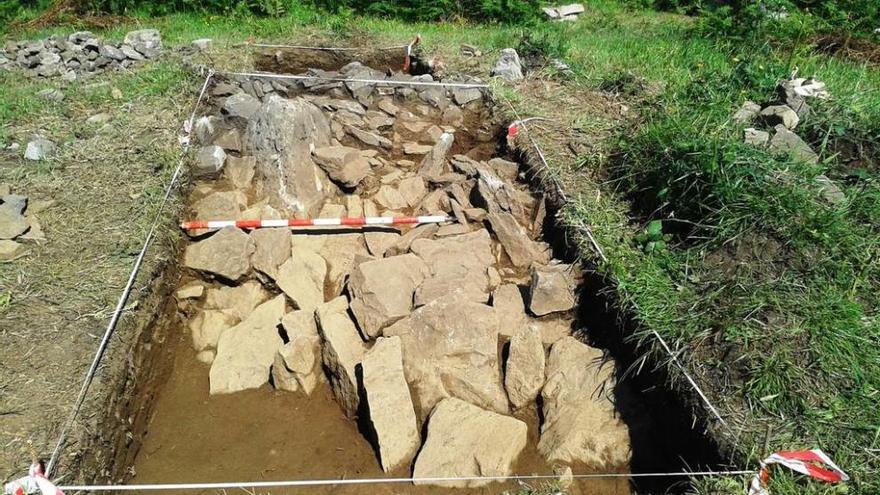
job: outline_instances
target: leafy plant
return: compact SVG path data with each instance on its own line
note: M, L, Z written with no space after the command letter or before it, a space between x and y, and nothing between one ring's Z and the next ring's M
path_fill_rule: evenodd
M648 254L657 253L663 251L667 248L668 243L673 237L669 234L663 234L662 230L663 228L662 221L658 220L652 220L646 227L643 232L635 237L635 241L642 246L643 251Z

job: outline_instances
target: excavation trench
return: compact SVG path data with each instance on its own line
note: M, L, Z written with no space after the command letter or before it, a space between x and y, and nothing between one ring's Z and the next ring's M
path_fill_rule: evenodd
M186 215L203 220L449 215L451 222L418 226L235 229L190 232L181 249L177 290L156 323L153 367L131 404L132 442L119 446L115 472L127 472L130 483L199 482L552 474L563 473L625 473L713 466L715 447L690 429L690 415L651 373L624 378L628 358L619 343L616 316L599 309L597 280L583 278L552 219L554 204L529 184L529 165L511 159L489 97L478 90L460 88L378 87L356 83L219 78L214 81L194 135L200 145ZM372 493L497 493L522 486L514 481L482 483L283 488L271 492ZM574 480L568 493L626 494L671 489L682 479L641 481L620 478ZM385 74L355 63L321 70L353 79L384 78Z

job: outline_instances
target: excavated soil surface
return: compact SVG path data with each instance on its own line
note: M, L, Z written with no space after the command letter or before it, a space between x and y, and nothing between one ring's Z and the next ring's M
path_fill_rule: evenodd
M189 214L202 220L446 214L456 220L438 227L294 231L280 252L275 241L261 246L258 231L193 232L185 247L176 304L169 304L178 328L160 351L174 360L153 409L131 470L131 483L152 483L417 477L420 466L429 475L555 474L569 467L576 473L629 472L630 462L643 461L650 446L633 453L634 437L651 436L652 421L629 384L616 382L613 361L578 338L584 330L576 324L578 269L552 258L553 249L541 239L548 205L522 182L526 167L504 159L500 128L484 95L458 90L366 87L355 84L233 79L214 82L207 116L196 125L196 137L202 146L195 164ZM497 493L523 487L515 482L456 488L405 484L271 489L272 493ZM381 73L354 62L340 69L340 55L322 52L318 58L303 57L285 70L354 78L383 77ZM628 479L577 480L567 492L624 495L632 492ZM383 470L383 451L414 437L418 444L396 467ZM401 233L385 241L362 233L379 230ZM257 68L278 70L278 55ZM409 290L402 313L395 295ZM478 439L444 450L461 439ZM412 270L399 270L405 256ZM226 168L210 174L220 159Z

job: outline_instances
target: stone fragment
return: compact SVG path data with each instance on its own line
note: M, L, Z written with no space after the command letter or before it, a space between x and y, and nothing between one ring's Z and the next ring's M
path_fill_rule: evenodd
M145 54L152 53L162 48L162 39L159 31L155 29L142 29L127 33L123 42L126 45L130 45L140 52Z
M223 333L237 324L238 322L234 317L220 310L205 310L197 314L194 319L189 322L189 327L192 335L193 347L197 352L207 349L211 349L216 348Z
M427 188L424 179L418 176L414 176L401 180L398 185L398 191L408 206L413 207L417 206L421 200L427 193Z
M428 153L432 150L433 146L429 145L424 145L413 142L405 142L403 148L403 153L409 155L424 155Z
M209 176L220 172L225 164L226 158L226 152L220 147L213 144L208 146L203 146L199 151L195 162L193 173L197 176Z
M516 460L527 444L527 425L520 420L495 413L454 398L447 398L440 402L431 414L425 444L420 451L414 467L413 478L478 477L511 476ZM446 487L473 488L491 484L490 480L473 479L448 481L415 481L414 484L429 484Z
M227 179L238 189L246 190L252 186L255 173L256 159L252 156L244 156L240 157L230 156L226 156L225 167L224 173Z
M51 159L56 153L56 145L51 141L41 137L37 137L27 143L26 149L24 155L25 160L40 161Z
M175 297L179 300L192 299L196 299L201 298L204 293L204 286L200 283L191 283L179 289L175 292Z
M506 414L508 410L508 401L501 382L498 349L498 319L494 309L485 305L452 296L438 299L414 310L411 315L383 329L384 336L399 336L403 345L404 371L412 391L417 412L424 419L437 403L444 398L452 396L484 408Z
M407 252L414 241L421 238L428 238L434 235L439 228L438 224L425 224L411 229L399 238L396 243L388 248L385 252L385 256L393 256Z
M442 175L446 170L446 157L454 141L454 136L449 133L443 133L437 141L430 152L426 154L419 166L419 174L428 179Z
M514 81L523 79L522 67L519 56L515 50L511 48L502 49L500 56L491 72L491 76L496 77L501 77L509 81Z
M478 100L482 98L482 91L477 88L455 88L453 91L453 97L455 101L458 105L464 106L472 101Z
M383 98L378 101L377 106L379 109L391 116L396 116L400 108L394 104L390 98Z
M241 321L247 318L257 306L269 299L270 295L261 284L255 281L248 281L238 286L213 288L209 288L206 292L204 309L217 309L235 318L237 322Z
M768 132L759 130L752 128L746 128L744 131L744 142L751 145L758 146L765 146L769 142L770 136Z
M323 340L322 351L322 361L327 371L331 387L337 401L345 414L350 418L354 418L357 414L359 403L358 387L356 375L356 366L360 364L366 351L366 347L347 313L348 306L345 297L341 296L318 307L317 316L319 331Z
M786 105L772 105L763 109L760 113L763 119L768 125L775 126L780 124L789 129L794 129L800 121L800 119L795 111Z
M238 129L227 129L219 132L214 139L213 144L222 148L227 151L241 152L242 146L241 136Z
M545 375L545 354L540 332L536 329L528 327L522 327L511 339L505 377L505 387L507 391L509 400L515 409L519 409L535 400L544 383Z
M352 194L353 195L346 195L343 200L345 209L349 217L359 217L364 216L364 212L363 203L360 196Z
M390 140L380 135L359 129L350 125L345 125L344 127L346 132L368 146L379 147L387 149L391 149L393 145Z
M389 185L383 185L373 197L373 200L387 209L398 210L407 207L408 203L406 199L401 194L399 190Z
M412 252L424 260L431 272L415 292L415 305L420 306L437 299L454 297L475 302L486 303L489 298L489 284L487 268L495 262L490 237L485 228L472 233L439 239L416 239L411 246Z
M504 335L512 336L525 327L528 321L528 316L525 311L525 306L522 295L519 288L516 284L509 283L500 285L492 294L492 305L495 309L498 316L501 332Z
M275 281L278 286L294 303L299 310L313 310L324 302L324 284L327 273L327 264L323 257L316 253L308 250L296 250L289 259L279 266Z
M222 113L234 121L238 119L246 121L252 118L256 113L260 111L261 105L260 100L244 92L234 94L226 98L222 106Z
M750 122L761 112L761 106L754 102L750 101L746 101L736 112L733 117L734 122L743 124Z
M396 243L401 237L399 233L395 232L380 232L365 232L364 235L365 241L370 254L377 257L383 257L387 249Z
M322 380L323 374L321 367L321 339L319 335L313 311L292 311L283 317L282 325L288 336L289 341L281 347L275 357L272 368L273 383L276 388L293 392L301 391L307 395L311 395Z
M62 102L65 98L65 94L61 90L53 88L48 88L37 92L37 96L46 100L56 102Z
M250 235L254 242L255 248L252 258L252 264L254 269L268 276L274 280L277 276L279 267L287 261L291 255L291 234L289 228L262 228L253 230Z
M576 303L573 291L576 285L574 269L574 265L560 264L543 266L533 265L531 271L531 279L529 308L534 315L541 316L554 312L565 311L573 308Z
M229 227L221 230L207 239L188 245L184 254L184 266L216 275L228 280L235 281L244 276L251 268L250 258L254 250L253 240L246 234L237 228Z
M217 191L209 194L193 204L192 208L197 218L204 220L213 220L236 219L245 205L247 199L243 192L237 191Z
M210 370L210 394L230 393L247 389L258 388L268 382L270 375L270 369L278 349L283 343L277 328L286 310L285 298L281 294L257 307L244 321L222 333L217 346L217 353Z
M614 367L611 362L602 362L603 356L600 350L585 345L573 337L564 337L552 346L546 369L547 380L542 390L544 419L538 449L548 462L572 465L582 465L590 469L608 471L628 466L631 456L628 428L617 415L612 399L609 395L615 386L613 377Z
M776 131L769 144L771 150L780 154L786 154L799 161L812 164L818 163L819 157L806 142L801 139L797 134L791 131L782 124L778 124L775 128Z
M337 234L327 235L318 252L328 261L328 271L327 280L329 284L328 291L335 296L343 292L345 278L351 273L355 266L357 257L369 255L364 240L364 235L359 233L343 234Z
M410 314L413 303L413 293L428 273L428 268L420 258L410 253L361 263L353 270L348 285L351 296L351 310L363 334L371 338L378 336L385 327Z
M375 434L376 445L383 470L387 473L402 467L409 467L421 443L419 431L413 404L403 370L401 345L399 337L379 338L373 347L366 353L361 364L364 396L369 414L368 420Z
M490 214L486 217L495 235L513 264L518 267L526 267L536 261L542 261L546 258L543 254L538 244L531 240L525 231L511 214L504 211Z
M354 188L366 177L370 174L371 170L369 163L360 153L358 149L341 146L332 146L315 149L313 153L315 162L335 181L348 188Z
M202 38L191 41L191 46L199 51L205 51L211 49L213 45L213 40L208 38Z
M493 158L488 161L488 164L500 179L509 183L514 183L517 179L519 171L519 164L515 162L510 161L500 158Z

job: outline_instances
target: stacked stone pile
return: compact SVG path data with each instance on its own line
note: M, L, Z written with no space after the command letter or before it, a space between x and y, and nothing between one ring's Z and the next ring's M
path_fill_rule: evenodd
M152 28L129 32L122 43L103 42L90 32L86 31L73 33L68 36L54 35L42 40L22 41L7 41L0 51L0 70L22 70L28 76L53 77L59 76L70 81L109 70L130 67L140 62L157 57L161 53L162 45L160 32Z

